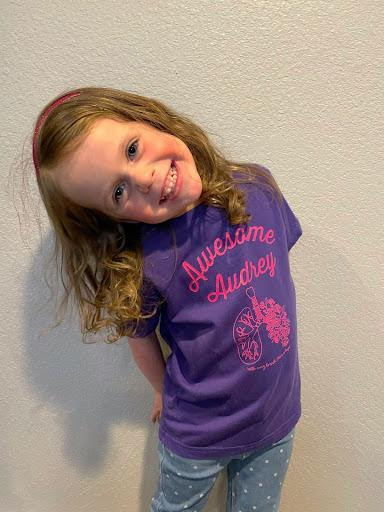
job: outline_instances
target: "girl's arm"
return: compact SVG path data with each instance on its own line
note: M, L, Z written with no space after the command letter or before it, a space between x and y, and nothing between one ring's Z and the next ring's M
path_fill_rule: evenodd
M165 363L157 336L155 332L143 338L128 338L129 343L133 358L141 371L150 383L155 391L156 392L161 394L163 390L163 385L165 369Z
M133 357L137 365L143 374L151 384L155 391L151 415L151 419L153 423L159 421L162 413L163 405L162 393L165 368L164 360L157 336L155 332L145 337L137 339L133 338L128 338L128 340Z

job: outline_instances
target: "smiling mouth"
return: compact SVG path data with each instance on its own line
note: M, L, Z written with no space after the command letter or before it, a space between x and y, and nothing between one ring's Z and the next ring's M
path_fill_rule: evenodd
M171 166L166 178L161 197L159 204L162 204L166 202L172 195L175 189L175 186L177 181L178 173L174 163L172 160Z

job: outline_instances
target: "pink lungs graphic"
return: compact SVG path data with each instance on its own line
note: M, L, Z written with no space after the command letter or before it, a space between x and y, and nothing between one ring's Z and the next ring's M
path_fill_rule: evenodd
M242 309L238 315L234 324L233 331L234 340L238 350L238 354L242 362L248 365L256 363L262 357L262 342L260 334L260 326L264 325L270 341L276 344L281 344L284 348L289 344L290 322L284 307L277 303L272 298L268 298L263 301L258 301L253 287L246 288L246 293L251 302L251 307L247 306Z

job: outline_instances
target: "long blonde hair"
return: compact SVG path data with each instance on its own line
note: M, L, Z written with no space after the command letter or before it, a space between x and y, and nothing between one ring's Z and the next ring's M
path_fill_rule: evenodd
M245 209L245 193L235 184L251 182L264 186L282 202L282 194L272 175L261 166L229 161L212 144L203 130L187 118L177 113L157 100L110 88L87 87L67 92L72 97L49 110L61 95L45 107L40 114L34 140L34 155L39 190L55 234L55 256L64 287L64 295L60 306L66 306L71 295L79 308L82 334L95 333L104 327L111 331L105 342L112 343L125 335L133 335L140 320L153 315L160 301L153 301L150 307L143 304L144 288L151 289L143 274L143 257L140 236L140 226L135 224L123 224L98 211L77 205L63 195L58 188L54 179L54 168L81 144L97 119L108 118L119 120L144 122L159 130L172 134L180 139L187 145L193 156L202 182L201 203L223 209L226 213L229 221L233 225L247 222L250 218Z

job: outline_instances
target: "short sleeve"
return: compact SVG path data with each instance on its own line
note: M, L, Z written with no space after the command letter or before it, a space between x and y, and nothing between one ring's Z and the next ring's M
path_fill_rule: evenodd
M131 323L127 322L126 325L131 327L135 327L134 333L130 334L129 337L136 338L146 337L156 329L160 318L161 310L160 302L162 297L156 289L149 283L147 281L141 290L142 304L142 314L145 315L150 314L156 309L155 313L151 317L143 319L136 323Z
M285 226L286 234L287 239L288 251L293 247L302 234L302 229L300 223L298 219L293 212L285 198L283 196L283 201L281 206L282 214Z
M298 219L293 212L289 205L284 196L283 196L281 205L280 206L281 211L284 222L287 241L288 251L293 247L302 234L302 229L300 223ZM266 167L262 165L258 164L250 164L260 168L267 173L274 179L274 178L270 170Z

